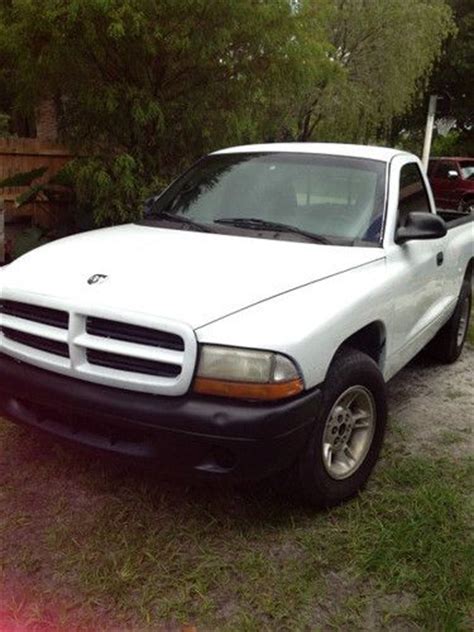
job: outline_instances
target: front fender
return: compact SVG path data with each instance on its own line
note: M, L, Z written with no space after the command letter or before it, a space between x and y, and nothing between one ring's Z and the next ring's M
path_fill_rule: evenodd
M267 300L210 324L197 329L196 334L199 342L270 350L282 353L294 359L301 371L307 388L311 388L323 382L335 353L344 341L368 324L378 321L385 324L390 316L391 295L385 280L385 260L382 259Z

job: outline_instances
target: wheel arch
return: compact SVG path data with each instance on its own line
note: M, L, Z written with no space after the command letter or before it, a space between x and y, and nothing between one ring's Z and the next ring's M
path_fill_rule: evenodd
M382 372L385 359L386 333L386 327L382 321L376 320L366 325L353 333L344 340L342 342L337 349L332 359L333 360L335 355L344 347L349 347L354 348L366 354L374 360Z
M465 273L464 278L469 278L467 277L471 276L471 281L472 279L474 267L474 257L471 257L467 264Z

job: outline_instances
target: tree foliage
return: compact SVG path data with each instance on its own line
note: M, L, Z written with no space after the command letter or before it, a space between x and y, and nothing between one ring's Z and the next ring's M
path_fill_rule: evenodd
M474 35L474 5L471 0L449 0L455 18L456 30L446 42L443 53L436 66L432 75L429 86L432 93L449 96L450 102L450 115L455 117L459 129L466 130L474 125Z
M0 58L8 68L0 77L0 96L7 83L11 110L30 116L41 99L55 97L60 110L60 127L64 139L80 156L72 167L79 202L93 209L98 224L129 220L135 216L141 200L202 154L225 145L277 139L376 141L382 138L393 117L408 107L439 52L442 41L450 29L450 10L442 0L300 0L29 0L0 0Z
M472 0L447 0L453 12L455 28L444 42L442 54L435 65L424 94L414 103L414 107L406 112L404 116L398 118L394 127L394 140L401 131L405 131L404 138L421 146L428 104L429 95L436 94L441 97L437 110L437 119L449 118L456 126L446 137L435 132L432 152L439 155L474 154L474 82L472 78L474 74L474 5Z
M314 139L354 142L374 142L385 141L394 118L410 107L440 52L443 40L452 29L451 11L443 0L334 0L327 22L327 36L333 48L331 59L341 72L333 74L329 82L316 85L299 119L298 138L302 140Z
M275 115L276 103L283 110L282 94L297 95L310 77L324 68L324 49L318 37L308 37L319 30L316 23L311 30L286 0L255 1L251 0L92 0L13 0L9 17L8 46L16 60L17 102L24 110L44 95L61 95L63 134L69 144L93 158L76 161L79 191L90 196L100 222L127 220L136 198L205 152L230 143L244 142L270 134L277 121Z

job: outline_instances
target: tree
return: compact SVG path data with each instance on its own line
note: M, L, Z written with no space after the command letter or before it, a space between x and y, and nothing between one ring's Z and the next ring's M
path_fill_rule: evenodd
M331 74L331 81L316 84L300 110L297 123L297 137L301 140L313 139L353 142L377 142L386 140L394 117L403 113L413 102L440 52L442 43L452 30L451 12L444 0L335 0L327 16L327 37L332 46L331 60L339 71Z
M393 118L407 109L428 73L451 26L450 10L443 0L289 0L45 0L0 0L0 109L30 122L36 106L45 98L57 101L62 138L80 156L71 166L78 203L93 210L98 225L126 221L138 216L141 200L161 188L173 176L204 153L229 144L285 139L377 142L386 138Z
M462 153L474 153L474 83L472 79L474 71L474 6L470 0L447 0L453 12L455 29L444 43L442 54L436 63L423 96L414 103L414 107L397 120L393 130L393 142L400 141L408 146L421 146L428 104L429 95L436 94L443 99L438 104L438 119L447 117L456 125L447 138L435 134L432 152L443 155Z
M474 75L474 5L469 0L448 0L453 10L456 26L456 30L446 43L443 53L436 66L430 81L430 92L442 95L447 95L451 101L449 114L455 118L459 129L466 130L474 125L474 83L472 79Z
M230 143L246 142L271 136L288 110L288 100L299 94L309 79L316 80L327 62L319 39L311 36L320 30L315 18L309 23L286 0L75 0L13 0L3 24L4 47L15 61L16 105L25 112L45 96L60 96L62 133L66 142L89 157L77 160L75 170L79 198L93 204L99 224L125 220L137 214L137 201L202 154Z

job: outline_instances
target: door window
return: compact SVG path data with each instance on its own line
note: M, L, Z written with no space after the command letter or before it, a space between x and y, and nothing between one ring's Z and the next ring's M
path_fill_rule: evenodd
M399 215L398 220L398 226L405 226L407 219L409 213L414 211L419 212L431 212L430 204L420 169L416 163L409 163L402 167L400 175L399 203L398 208Z

